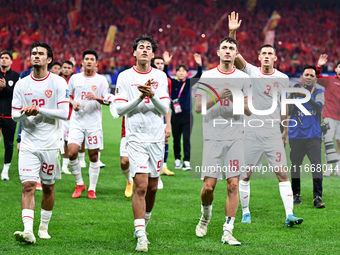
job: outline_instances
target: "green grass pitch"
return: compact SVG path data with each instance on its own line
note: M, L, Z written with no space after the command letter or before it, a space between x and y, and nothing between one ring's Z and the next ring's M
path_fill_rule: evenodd
M273 173L266 173L273 178L252 178L251 183L250 209L252 216L252 224L241 224L241 208L239 208L235 221L234 236L243 243L239 248L221 244L222 227L225 220L224 213L225 200L227 195L226 182L222 181L217 185L213 207L213 217L209 226L207 235L202 239L195 237L195 228L201 215L200 208L200 193L202 181L191 173L175 169L176 176L161 176L165 187L157 193L156 201L151 220L147 228L150 254L340 254L339 230L340 226L340 177L324 178L324 198L326 209L314 209L312 201L312 178L302 178L302 205L294 207L295 215L305 218L303 224L292 228L286 228L284 224L285 216L283 205L279 193L278 182ZM21 184L18 177L17 162L17 152L14 153L10 172L11 181L0 181L0 254L135 254L136 241L133 237L134 228L131 198L124 198L125 179L120 170L119 149L121 126L121 119L113 120L107 107L103 107L103 124L105 144L101 159L107 165L101 171L97 188L97 200L89 200L84 192L80 199L71 199L76 184L73 175L63 175L61 180L56 180L56 197L55 206L49 228L50 240L42 240L37 237L37 233L40 220L40 211L41 191L36 191L36 204L34 230L38 242L34 245L28 245L16 242L12 234L18 230L23 230L21 218ZM192 136L192 165L200 164L201 150L200 133L201 120L195 114L195 126ZM172 141L170 141L168 165L170 169L174 169ZM88 185L88 169L83 167L82 172L85 181ZM0 143L0 162L3 162L3 142Z

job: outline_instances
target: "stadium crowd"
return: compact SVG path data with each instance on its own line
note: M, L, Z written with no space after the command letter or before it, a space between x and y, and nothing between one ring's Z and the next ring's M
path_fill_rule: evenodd
M191 69L195 69L195 62L192 56L195 51L202 54L204 67L208 69L216 66L218 62L215 46L219 39L227 34L228 24L227 14L234 10L238 10L243 20L243 25L238 34L238 39L243 56L253 63L257 62L256 51L263 43L264 37L262 31L274 9L279 12L281 19L276 31L276 44L278 59L275 67L291 76L302 70L303 66L315 63L322 52L329 52L328 64L323 71L334 72L336 60L340 58L339 40L339 16L334 14L339 10L339 4L323 3L296 3L292 1L277 2L268 4L265 0L259 0L253 10L249 11L247 5L248 1L196 1L190 0L182 2L177 0L163 1L148 0L141 2L116 0L108 1L75 1L81 3L81 8L74 6L72 1L23 0L1 5L2 12L8 14L0 17L0 40L3 50L9 50L17 53L20 64L15 71L22 71L30 65L28 58L31 43L37 40L41 40L50 44L55 53L55 60L60 62L74 57L79 68L81 61L81 53L88 48L96 50L99 54L99 73L114 73L118 70L123 70L133 65L135 60L131 53L131 42L141 31L153 35L159 45L159 54L168 51L174 55L169 68L173 70L179 64L185 64ZM107 32L110 25L115 25L118 29L115 39L115 45L112 53L102 52ZM81 9L76 13L69 14L77 8Z

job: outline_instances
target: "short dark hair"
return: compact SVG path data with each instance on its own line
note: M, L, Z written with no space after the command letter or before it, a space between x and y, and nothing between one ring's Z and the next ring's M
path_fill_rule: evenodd
M303 69L302 75L306 69L313 69L315 71L315 75L319 74L318 73L316 67L313 65L307 65L309 66L305 66Z
M152 59L151 60L151 64L154 65L154 61L157 59L163 60L164 63L164 61L163 57L159 56L157 56Z
M142 34L144 35L139 35L134 41L133 47L133 51L135 51L136 50L138 45L140 41L147 41L151 43L152 48L152 52L155 53L157 52L158 48L157 42L154 39L151 35L150 35Z
M46 43L39 41L37 41L33 43L31 47L31 51L30 51L31 53L33 49L37 47L42 47L46 49L47 51L47 57L52 59L51 63L52 61L53 63L53 58L54 56L53 51L50 45Z
M188 73L188 67L186 65L182 64L178 65L176 68L176 72L179 71L180 68L182 68L186 70Z
M220 46L223 42L227 42L235 44L237 49L238 49L238 44L237 40L233 39L235 38L228 37L226 37L224 38L219 41L218 48L220 48Z
M0 57L2 57L2 56L7 54L7 56L8 54L11 59L12 61L13 59L12 53L6 50L4 51L3 51L0 53Z
M274 46L269 44L265 44L264 46L263 44L259 50L260 53L262 49L265 48L269 47L274 49L274 53L276 54L276 50Z
M97 62L98 58L98 55L96 51L88 49L89 50L85 50L82 55L82 58L84 61L85 55L90 54L95 56Z
M59 65L57 66L61 67L61 64L59 62L55 62L51 64L50 68L51 68L56 65Z
M67 60L63 62L62 65L65 64L72 65L70 66L74 67L74 65L71 61Z
M338 61L335 67L336 68L340 65L340 61Z

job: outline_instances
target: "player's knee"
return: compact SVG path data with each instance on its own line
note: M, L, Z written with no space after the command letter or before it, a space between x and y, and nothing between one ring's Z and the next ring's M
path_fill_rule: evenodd
M121 157L121 169L124 170L128 169L129 167L129 158L127 157Z
M42 185L43 193L46 195L51 195L53 192L54 187L51 185L45 185L43 182Z
M22 193L25 194L34 193L36 185L36 183L31 181L27 181L23 183L22 186Z
M135 184L134 189L134 194L141 197L145 197L147 192L147 185L140 185L136 186Z
M209 183L204 183L204 187L203 188L205 193L212 193L213 192L215 187Z
M228 183L228 194L237 194L239 186L237 182L232 182Z
M148 193L153 193L154 195L157 191L158 190L157 185L153 185L155 186L149 186L148 189Z

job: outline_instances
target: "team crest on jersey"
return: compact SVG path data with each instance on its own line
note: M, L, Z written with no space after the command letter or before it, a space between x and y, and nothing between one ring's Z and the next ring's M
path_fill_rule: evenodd
M46 89L45 94L47 97L48 98L50 98L52 95L52 90L47 90Z
M276 89L277 88L279 87L279 83L278 82L274 82L273 85Z
M97 86L96 85L92 85L92 89L94 92L97 88Z
M9 80L8 83L9 86L13 86L14 82L11 80Z
M156 89L158 88L158 83L159 82L155 81L154 82L152 85L153 88Z

